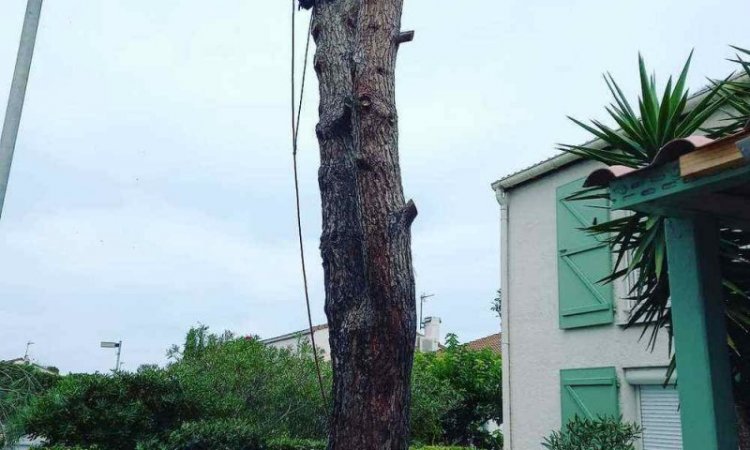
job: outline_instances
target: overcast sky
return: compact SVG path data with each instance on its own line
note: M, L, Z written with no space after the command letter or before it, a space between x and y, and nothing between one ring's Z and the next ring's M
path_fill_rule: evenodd
M166 347L179 342L192 324L269 337L306 326L296 245L289 137L289 0L158 1L148 0L47 0L44 8L5 210L0 225L0 360L22 356L26 342L32 340L32 358L68 371L106 371L114 365L113 351L98 348L101 340L123 340L124 368L133 370L143 363L164 363ZM725 76L731 69L729 43L748 47L746 1L670 0L603 1L599 0L405 0L403 27L416 30L416 39L400 50L397 73L401 163L407 197L415 199L420 213L414 226L413 249L418 293L433 293L424 314L442 317L442 333L453 332L466 341L499 331L499 322L488 308L499 283L498 211L490 182L554 154L554 143L583 141L589 137L566 120L566 114L582 118L601 117L608 95L600 74L609 69L630 94L636 91L638 50L662 78L677 71L692 48L697 49L690 84L698 89L707 77ZM317 113L317 83L311 71L300 135L303 212L315 322L324 322L322 276L317 248L320 229L317 144L313 131ZM7 98L26 1L0 0L0 103ZM307 11L299 17L298 40L305 38Z

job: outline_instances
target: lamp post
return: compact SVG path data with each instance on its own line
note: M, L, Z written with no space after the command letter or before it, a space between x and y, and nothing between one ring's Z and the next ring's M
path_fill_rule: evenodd
M114 371L119 373L120 365L120 359L121 355L122 341L115 342L113 341L102 341L100 345L102 349L103 348L117 348L116 357L116 363Z

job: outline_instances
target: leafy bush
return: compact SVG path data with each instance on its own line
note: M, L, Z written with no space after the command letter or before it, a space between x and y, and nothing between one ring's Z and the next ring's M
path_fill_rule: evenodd
M253 426L242 419L221 419L187 423L183 424L180 428L171 433L167 441L166 449L171 450L266 450L264 443Z
M215 431L224 426L230 440L215 445L233 446L230 436L261 436L269 450L324 450L330 406L321 400L311 347L303 345L298 351L268 347L254 337L235 338L231 333L210 334L205 326L190 329L183 345L174 347L168 352L173 361L165 368L152 365L141 366L136 373L98 374L79 374L60 377L57 385L35 399L14 420L25 433L45 439L49 444L120 450L172 450L176 444L187 445L190 433L195 433L196 445L208 440ZM496 449L496 438L481 429L485 421L500 416L500 358L490 352L471 351L452 337L446 350L438 354L417 354L413 371L411 412L414 443L472 443L479 448ZM325 383L330 387L332 373L330 364L324 362L321 366Z
M572 420L560 431L554 431L550 436L546 438L542 445L549 450L635 450L634 444L641 434L641 429L636 425L612 418L600 418L596 420L582 419L577 416Z
M420 446L418 447L411 447L410 450L467 450L468 448L469 447L449 446Z
M270 440L266 445L266 450L326 450L327 446L327 442L323 440L297 439L283 438Z
M474 445L480 448L493 449L495 438L483 428L488 421L502 422L502 388L501 357L489 350L473 350L460 343L455 335L448 335L445 350L435 353L418 354L415 359L415 380L421 371L427 372L430 377L445 383L454 392L458 394L458 400L451 403L441 415L440 420L442 431L442 438L438 442L466 445ZM413 434L416 439L431 443L437 442L428 435ZM417 422L416 430L421 432L423 425ZM419 418L420 413L416 412L415 418ZM414 404L420 406L419 401Z
M90 447L98 447L116 450L131 450L135 448L136 442L164 435L186 420L193 420L199 415L196 403L185 395L177 379L166 375L160 370L147 370L136 374L126 373L108 375L96 374L80 374L63 377L56 386L34 400L28 408L23 411L18 419L27 434L45 439L49 444Z
M53 446L35 447L31 447L31 449L29 450L97 450L96 448L92 447L87 448L75 446L75 447L52 445Z
M442 421L447 414L459 405L462 398L460 393L450 385L448 381L437 376L432 369L434 358L427 357L426 354L416 353L412 375L411 431L412 439L418 442L432 443L441 442L444 436L444 430Z
M493 432L489 432L482 429L475 433L475 439L473 443L474 446L481 449L492 450L503 450L504 441L504 437L502 433L498 430Z
M323 439L327 434L326 419L329 407L321 400L312 351L309 346L302 346L298 352L267 346L254 337L235 338L229 332L219 336L208 334L206 327L197 327L189 332L182 352L168 368L168 372L179 379L188 396L199 399L203 408L202 419L217 418L241 418L250 422L262 436L286 436ZM321 366L325 383L330 387L332 372L329 363Z
M0 362L0 446L4 448L6 441L11 444L23 435L22 426L15 420L15 416L37 396L54 386L60 378L58 375L41 370L33 364L16 364L8 362Z

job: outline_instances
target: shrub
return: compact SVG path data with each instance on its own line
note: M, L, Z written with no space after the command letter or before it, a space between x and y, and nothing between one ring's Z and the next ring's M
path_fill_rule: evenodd
M450 446L419 446L417 447L411 447L410 450L465 450L469 449L468 447Z
M12 444L23 435L22 425L14 417L39 395L53 387L61 379L58 375L48 373L31 364L16 364L8 362L0 362L0 448Z
M328 406L321 399L311 347L303 345L298 351L268 347L255 338L236 338L229 333L209 334L205 326L190 329L183 345L170 350L171 363L165 368L152 365L141 366L136 373L98 374L78 374L59 377L55 386L33 400L14 419L23 433L42 438L51 445L76 446L114 450L168 450L200 447L215 429L225 428L231 436L261 436L269 450L317 450L326 448ZM500 358L488 351L472 351L452 337L443 353L416 354L412 382L411 426L414 444L470 444L483 449L497 449L497 438L483 430L484 421L500 416ZM331 386L331 364L324 362L321 367L326 385ZM195 447L168 447L186 442L191 433L196 433ZM224 442L228 446L241 441Z
M283 438L272 439L267 443L266 450L326 450L327 446L327 442L324 440L297 439Z
M440 442L444 436L443 420L449 412L458 406L462 398L460 393L452 387L447 380L439 378L432 369L434 360L425 354L417 353L415 357L412 375L411 398L411 437L417 442L432 444Z
M504 437L502 433L498 430L493 432L488 432L483 430L479 430L475 435L475 439L473 443L474 446L481 449L492 450L503 450L504 441Z
M97 447L115 450L133 450L137 442L166 435L184 421L194 420L198 413L195 403L184 395L179 383L174 377L166 376L162 370L149 369L138 373L120 373L111 375L93 374L79 374L63 377L56 386L34 400L31 405L20 413L18 419L27 434L42 438L51 445Z
M484 430L484 426L488 421L493 420L498 423L502 423L502 387L501 358L488 349L480 350L473 350L464 345L460 344L456 336L449 334L446 343L446 348L440 352L419 354L415 358L415 380L420 371L427 371L430 377L445 383L453 392L458 393L458 399L440 414L440 424L442 431L442 436L439 442L467 445L471 444L483 449L494 449L491 436ZM430 443L437 442L430 437L414 434L415 439ZM420 433L424 426L418 422L414 429ZM416 419L420 418L413 410ZM420 406L417 401L414 406Z
M166 370L180 379L187 395L200 400L203 410L202 419L229 418L241 418L253 424L257 431L264 436L288 436L304 438L324 438L327 434L326 418L329 406L322 403L311 347L303 346L298 352L266 346L257 339L235 338L227 333L220 336L208 334L205 326L191 329L180 356ZM330 364L323 364L321 368L325 383L330 386L332 376Z
M263 441L258 435L254 427L241 419L220 419L186 423L170 434L165 448L169 450L266 450Z
M641 429L636 425L612 418L599 418L595 420L583 419L577 416L572 420L568 422L561 431L554 431L550 436L546 438L542 445L549 450L635 450L634 443L640 437Z
M92 447L87 448L75 446L75 447L52 445L53 446L35 447L31 447L31 449L29 450L97 450L96 448Z

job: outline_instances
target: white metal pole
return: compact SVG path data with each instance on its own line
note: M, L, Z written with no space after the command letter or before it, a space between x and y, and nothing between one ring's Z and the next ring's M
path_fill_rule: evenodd
M122 342L121 339L118 343L117 349L117 353L116 362L115 372L119 372L120 368L120 362L121 354Z
M8 100L0 141L0 216L1 218L14 150L19 128L36 38L43 0L28 0L14 73Z

